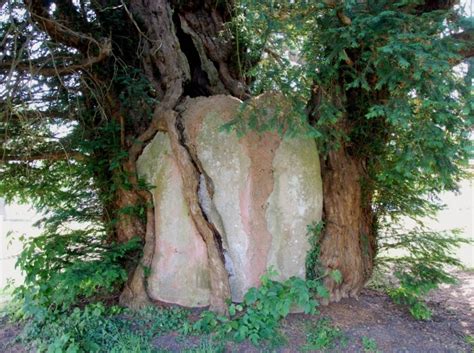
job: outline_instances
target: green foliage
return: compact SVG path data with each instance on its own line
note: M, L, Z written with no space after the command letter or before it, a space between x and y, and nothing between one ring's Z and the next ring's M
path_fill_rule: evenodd
M308 225L307 229L309 238L310 249L307 254L305 264L306 274L306 278L310 279L315 279L319 278L324 275L324 270L322 265L320 261L320 236L323 230L324 226L324 222L314 222L314 224Z
M113 244L105 245L100 239L95 239L90 235L90 229L72 231L65 234L52 234L48 232L37 237L29 239L16 264L26 274L24 283L15 289L16 300L23 302L23 314L27 317L45 315L46 310L55 309L65 310L79 300L84 301L96 300L113 291L127 279L127 272L120 264L124 257L140 248L140 242L137 238L122 244Z
M454 63L461 62L460 49L466 45L447 33L473 31L472 19L464 18L461 10L418 11L418 1L343 2L338 6L333 7L325 3L241 0L237 5L236 27L240 38L254 60L244 66L252 79L254 94L275 89L280 92L293 104L293 112L283 124L277 121L270 124L275 131L285 130L291 135L297 133L316 138L322 155L345 144L354 155L367 160L368 180L364 181L367 193L373 196L373 207L379 217L420 216L430 214L439 207L433 200L433 195L443 190L455 190L457 181L464 175L463 169L472 146L469 140L473 119L472 71L453 70ZM340 22L339 13L344 13L350 20L349 26ZM308 102L316 103L315 110L308 115ZM252 124L249 119L241 124ZM243 129L236 123L236 130Z
M49 312L47 316L41 318L37 315L26 327L23 334L25 340L32 340L30 343L40 352L81 352L86 351L97 352L103 347L110 347L111 337L120 330L116 323L106 320L105 315L106 308L100 303L86 306L83 310L76 308L66 315L63 313L57 314L53 312Z
M364 350L365 353L379 353L377 343L373 338L365 337L367 336L362 336L361 339L362 346Z
M182 309L174 308L169 309L149 308L137 312L133 312L116 307L105 307L102 303L88 304L83 308L76 308L67 312L50 312L41 320L36 319L29 321L23 333L23 339L32 345L40 352L127 352L152 352L151 339L154 336L181 329L186 323L189 327L188 313Z
M395 302L408 306L410 312L416 319L427 320L431 318L431 311L423 300L425 295L443 283L451 284L455 282L455 278L447 271L447 267L462 267L460 261L456 256L454 251L462 244L471 242L459 236L458 232L438 232L428 231L421 227L417 227L409 231L393 227L385 230L379 238L380 255L375 259L380 268L384 269L386 273L393 272L398 281L397 285L388 288L388 293Z
M465 341L471 348L472 349L474 350L474 336L472 335L466 335L465 337Z
M271 272L261 277L261 286L257 288L251 288L245 295L242 304L229 304L230 319L215 314L211 312L204 312L201 317L194 325L195 329L202 332L208 332L217 331L220 336L231 335L237 341L248 339L255 344L265 341L274 342L279 339L278 328L279 322L289 314L292 308L298 308L306 313L315 313L318 305L317 297L327 297L327 291L320 282L313 280L305 281L299 278L293 277L283 282L274 281L270 278L275 274Z
M339 328L332 326L330 318L320 318L317 322L315 327L311 327L308 331L307 336L307 342L303 349L312 351L313 350L326 350L333 349L339 344L343 347L346 343L347 339Z

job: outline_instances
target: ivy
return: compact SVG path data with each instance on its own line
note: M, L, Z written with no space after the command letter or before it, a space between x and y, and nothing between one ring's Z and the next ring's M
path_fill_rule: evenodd
M315 222L307 227L308 232L310 249L307 254L305 263L306 271L306 278L312 280L320 278L324 275L324 269L320 260L320 237L324 228L324 222Z

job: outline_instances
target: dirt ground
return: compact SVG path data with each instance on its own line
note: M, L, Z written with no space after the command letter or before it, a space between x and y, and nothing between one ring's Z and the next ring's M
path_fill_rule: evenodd
M466 342L466 336L474 336L474 271L458 272L459 283L451 286L444 286L430 295L429 304L434 312L432 320L422 322L412 319L407 310L394 304L385 294L371 290L364 290L359 299L346 299L321 309L321 314L317 316L298 314L289 315L282 323L282 332L286 339L285 343L275 348L262 346L256 347L247 342L239 344L227 342L225 352L303 352L307 333L322 316L331 318L333 325L341 329L345 337L345 344L336 347L332 352L365 352L361 339L366 336L377 343L377 352L412 352L416 353L439 352L474 352L474 347ZM186 349L199 345L200 337L183 337L173 333L157 337L153 341L153 346L159 351L181 352ZM22 329L18 326L9 324L5 318L0 320L0 352L29 352L22 344L14 341Z

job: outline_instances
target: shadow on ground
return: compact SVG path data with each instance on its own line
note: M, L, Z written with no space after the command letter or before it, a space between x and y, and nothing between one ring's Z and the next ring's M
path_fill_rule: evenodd
M376 342L378 352L408 352L412 353L461 352L473 352L473 347L466 342L466 335L474 335L474 272L457 272L460 282L455 285L442 287L429 297L429 304L435 310L432 320L422 322L412 319L407 310L394 304L385 294L371 290L364 290L359 299L345 299L328 307L321 308L321 314L316 316L297 314L290 315L282 323L282 332L285 339L282 345L275 347L261 346L257 347L248 342L241 343L227 342L220 345L225 352L292 352L311 351L304 348L308 332L312 330L321 317L330 317L333 325L343 332L345 343L336 345L332 352L365 352L361 337L367 337ZM176 333L172 333L153 338L153 348L160 352L182 352L189 349L193 352L213 352L202 347L203 338L195 336L181 336ZM5 318L0 320L0 352L31 352L35 351L15 341L21 331L21 326L10 324Z

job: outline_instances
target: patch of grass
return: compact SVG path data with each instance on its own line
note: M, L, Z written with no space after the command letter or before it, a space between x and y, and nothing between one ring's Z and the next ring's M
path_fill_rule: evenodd
M332 325L330 318L321 318L317 323L315 327L311 327L308 331L307 336L307 343L303 348L305 351L334 349L338 345L345 346L347 343L347 338L340 329Z
M141 328L146 328L146 331L151 335L158 335L173 331L178 331L183 334L189 334L192 328L188 318L189 312L185 309L177 307L166 308L152 307L150 306L136 312L127 311L127 315L133 321L135 326Z
M203 340L202 340L199 346L194 348L184 350L183 352L186 353L224 353L225 351L225 343L222 341L217 342L215 341L211 338Z
M470 345L471 348L474 353L474 336L472 335L466 335L465 338L465 342L469 345Z
M117 337L117 341L115 343L111 348L110 353L152 353L153 351L151 346L147 338L139 334L133 333L122 333Z
M362 336L361 339L362 346L364 350L365 353L379 353L377 343L373 338L365 337L367 336Z

